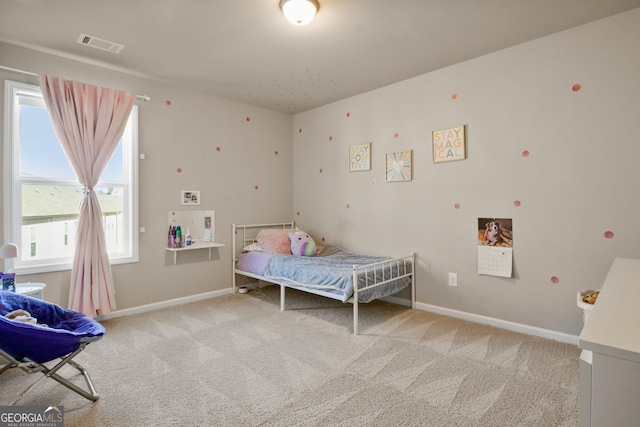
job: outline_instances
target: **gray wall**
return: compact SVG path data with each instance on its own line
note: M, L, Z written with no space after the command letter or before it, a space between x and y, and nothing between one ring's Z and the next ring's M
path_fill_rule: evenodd
M139 223L146 231L140 234L140 260L137 264L113 265L118 310L166 300L229 288L231 284L231 223L238 223L287 220L292 214L292 182L291 115L251 106L192 90L187 90L152 80L0 43L0 65L26 71L49 74L69 79L150 96L151 102L139 102L139 151L147 156L139 162ZM227 245L212 252L213 261L208 261L208 250L181 252L175 266L171 254L165 250L169 211L181 209L215 209L217 241ZM19 281L46 282L45 298L50 301L66 305L68 300L70 271L18 277ZM201 203L200 207L180 205L180 190L201 190ZM36 78L0 70L0 80L8 79L37 84Z
M640 89L640 10L633 11L424 75L307 112L291 116L154 81L0 43L0 65L151 95L152 102L140 104L140 150L148 159L140 162L140 225L147 229L140 236L140 263L113 266L119 309L230 287L231 276L230 223L295 220L318 240L372 253L401 255L414 250L419 256L417 295L419 302L577 335L583 323L575 301L577 290L599 287L614 257L640 258L638 181ZM181 189L201 189L203 208L216 210L218 240L229 245L213 255L219 259L207 262L205 253L180 254L177 267L164 249L168 210L180 209L177 199ZM508 279L477 275L476 223L478 217L509 217L514 221L514 278ZM468 132L468 159L444 164L431 163L431 131L464 124ZM411 182L386 183L384 167L385 153L410 149L414 151L414 178ZM47 282L46 298L63 304L67 302L69 271L19 278ZM373 143L373 169L366 172L347 172L348 146ZM458 272L458 288L447 287L447 272ZM24 81L26 77L3 72L0 77ZM611 240L603 236L608 229L616 233ZM583 87L578 93L571 90L575 83Z
M640 258L640 200L638 196L640 145L640 10L636 10L443 69L293 116L294 212L300 225L314 237L355 250L393 255L417 251L419 260L417 298L419 302L576 335L582 328L582 313L576 306L577 290L599 287L615 257ZM514 276L510 279L477 274L477 218L512 217L514 230ZM434 165L431 153L431 132L458 125L468 126L468 159ZM413 149L415 178L409 182L385 183L385 153ZM348 146L372 142L373 166L370 172L348 172ZM458 273L458 287L447 286L448 271ZM608 230L615 232L611 240L603 236ZM581 84L581 91L573 91L573 84Z

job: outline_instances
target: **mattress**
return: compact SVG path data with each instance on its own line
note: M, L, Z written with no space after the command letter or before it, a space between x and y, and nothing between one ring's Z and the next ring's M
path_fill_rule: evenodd
M237 269L250 273L261 276L270 281L301 289L310 289L331 294L344 302L348 301L354 293L353 276L353 265L361 266L383 261L388 258L353 253L338 247L327 245L319 255L312 257L305 257L282 254L270 254L257 251L253 251L242 254L238 257ZM393 280L389 279L411 272L411 263L394 263L390 265L376 266L358 274L358 302L367 302L390 295L395 294L409 285L412 280L408 277ZM372 288L364 289L369 285L383 280L390 280L389 283Z

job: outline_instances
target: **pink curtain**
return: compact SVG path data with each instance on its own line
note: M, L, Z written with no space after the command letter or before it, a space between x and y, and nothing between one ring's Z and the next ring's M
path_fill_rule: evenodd
M93 317L99 314L106 314L116 309L114 284L104 235L102 214L97 196L93 190L115 150L124 131L135 97L130 93L101 88L81 83L63 80L56 77L42 75L38 77L54 130L71 165L79 181L84 187L84 196L81 202L79 214L76 247L71 275L69 308Z

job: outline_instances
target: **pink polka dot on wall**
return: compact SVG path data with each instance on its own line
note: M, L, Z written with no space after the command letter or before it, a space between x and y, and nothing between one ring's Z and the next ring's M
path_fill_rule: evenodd
M255 185L254 189L257 190L259 190L259 185Z
M525 150L522 152L522 156L524 157L528 157L530 154L531 153L527 150Z
M572 87L572 91L576 92L581 90L581 85L579 84L574 84Z
M350 208L350 204L346 204L346 208L349 209Z
M250 117L246 117L245 121L246 119L246 122L250 122L251 118L250 120Z
M461 207L459 203L455 203L454 206L455 209L460 209L460 207Z
M394 136L395 139L398 139L399 137L399 133L395 133Z
M520 200L515 200L513 203L513 204L515 207L519 207L521 204Z
M325 237L322 237L321 240L323 242L325 242Z
M331 141L333 141L333 137L331 136L329 136L328 140Z
M299 128L298 132L301 133L302 133L302 128Z
M556 276L552 276L550 280L551 282L555 284L559 283L559 278Z
M348 118L351 116L350 112L347 112L346 115L347 119Z
M296 215L299 216L300 216L300 211L297 211Z
M319 170L319 173L323 173L323 169L321 167Z
M453 93L451 96L452 99L455 100L456 100L458 96L457 93Z
M614 237L614 233L611 231L607 231L604 233L604 237L608 239L612 239Z
M181 173L182 171L182 169L181 168L177 168L177 173Z
M165 103L168 107L169 106L171 105L171 101L170 100L166 100Z
M276 151L274 151L274 153L276 156L280 154L279 153L276 149Z
M219 152L221 151L221 147L217 146L219 147L216 147L216 151Z

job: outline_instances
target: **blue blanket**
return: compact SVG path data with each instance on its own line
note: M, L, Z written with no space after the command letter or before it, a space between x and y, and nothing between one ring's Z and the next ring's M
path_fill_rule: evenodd
M340 295L343 302L347 301L354 294L353 277L353 265L365 265L385 260L390 258L378 257L353 253L328 244L320 254L313 257L307 257L279 254L271 256L266 267L265 276L271 280L290 282L298 286L328 291ZM381 281L381 276L386 280L404 274L404 262L394 266L384 265L360 274L358 278L358 302L369 302L375 299L394 294L410 284L411 279L407 277L391 281L390 283L360 292L367 282L370 286L374 281L374 276L377 276L377 282ZM412 267L408 263L405 268L410 272Z

